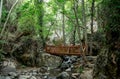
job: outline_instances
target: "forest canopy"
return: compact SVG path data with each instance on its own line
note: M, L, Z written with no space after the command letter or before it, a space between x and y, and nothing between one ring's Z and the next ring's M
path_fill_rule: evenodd
M50 53L50 51L51 51L58 54L62 51L62 56L56 55L59 57L53 56L50 54L49 56L56 59L50 59L53 60L60 59L59 65L64 63L60 61L62 60L64 61L66 57L66 53L69 54L72 52L71 56L72 55L77 55L75 54L77 51L78 59L78 61L81 56L83 60L82 66L79 67L79 71L82 72L84 69L85 64L87 64L88 66L89 61L89 57L87 56L95 56L96 58L96 63L93 64L95 65L92 69L92 73L93 71L92 77L95 79L119 79L120 77L119 75L120 71L120 53L119 55L120 49L120 0L0 0L0 62L4 61L8 58L15 60L23 65L40 67L44 65L47 58L45 58L46 54L46 53ZM48 50L46 52L46 50L48 46ZM52 63L51 61L48 62Z

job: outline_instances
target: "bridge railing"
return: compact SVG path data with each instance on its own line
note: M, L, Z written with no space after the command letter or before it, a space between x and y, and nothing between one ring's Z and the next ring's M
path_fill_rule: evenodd
M70 46L56 46L50 45L46 45L45 51L48 53L58 55L81 55L82 52L80 52L80 48L81 46L80 45Z

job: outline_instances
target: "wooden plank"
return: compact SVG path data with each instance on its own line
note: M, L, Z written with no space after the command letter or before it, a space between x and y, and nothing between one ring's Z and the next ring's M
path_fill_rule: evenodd
M60 55L81 55L80 49L80 45L72 46L59 46L47 45L45 49L46 52L51 54Z

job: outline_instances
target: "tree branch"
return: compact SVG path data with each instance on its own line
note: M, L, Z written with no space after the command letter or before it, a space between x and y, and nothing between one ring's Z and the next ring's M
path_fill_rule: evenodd
M45 38L46 41L48 37L51 29L52 27L53 24L54 26L54 22L51 22L51 24L49 28L48 32Z
M78 25L72 20L73 19L68 16L64 14L70 21L76 25ZM79 26L80 27L83 29L85 29L85 27Z
M2 10L3 0L1 0L0 7L0 20L2 15Z
M16 1L12 6L7 16L7 18L5 22L2 30L0 36L1 39L4 32L8 21L11 13L14 7L15 7L19 0L16 0Z

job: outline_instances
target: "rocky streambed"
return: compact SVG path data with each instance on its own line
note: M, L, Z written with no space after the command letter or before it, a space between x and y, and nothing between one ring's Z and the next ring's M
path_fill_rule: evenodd
M25 67L25 66L18 68L16 63L13 61L8 61L9 59L7 61L3 61L1 64L0 75L0 79L92 79L92 74L94 66L95 60L96 62L96 57L94 56L88 56L86 57L88 61L88 63L84 63L83 59L82 57L72 56L65 56L61 58L60 57L46 54L45 56L44 54L45 59L44 60L44 66L38 67L39 68L35 67Z

